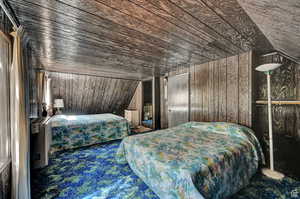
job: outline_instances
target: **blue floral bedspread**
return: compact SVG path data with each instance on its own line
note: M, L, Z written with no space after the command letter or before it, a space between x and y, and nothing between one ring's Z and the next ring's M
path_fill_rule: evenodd
M63 150L76 148L109 141L123 138L129 135L130 130L128 121L124 118L116 115L110 114L92 114L90 115L59 115L52 117L49 123L51 137L50 140L51 140L49 152L51 153Z
M215 123L191 122L167 129L128 137L122 141L117 153L117 160L120 162L128 162L132 170L162 199L178 199L225 198L235 193L248 184L250 179L256 172L260 163L264 160L261 148L252 130L246 127L230 123L223 123L219 122Z

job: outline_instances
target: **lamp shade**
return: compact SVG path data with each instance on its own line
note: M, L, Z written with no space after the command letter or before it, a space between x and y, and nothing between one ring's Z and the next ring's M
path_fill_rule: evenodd
M281 64L277 63L270 63L268 64L264 64L257 67L256 68L257 71L263 72L267 72L275 69L281 66Z
M64 103L63 99L55 99L54 102L54 108L63 108L64 107Z

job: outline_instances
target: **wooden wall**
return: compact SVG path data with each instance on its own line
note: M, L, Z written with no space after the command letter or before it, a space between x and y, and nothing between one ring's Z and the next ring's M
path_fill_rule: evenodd
M168 108L167 103L168 105L167 86L167 79L165 77L161 77L160 80L160 124L162 129L168 128Z
M190 121L220 121L237 123L251 127L252 125L252 103L253 99L252 92L252 75L254 63L254 52L248 52L218 60L198 65L192 65L187 67L183 67L178 70L168 74L170 76L182 73L189 73L190 97L189 113ZM167 116L168 118L167 100L165 95L163 85L166 86L163 82L165 78L161 78L161 105L162 109L161 114L161 119L162 127L167 129Z
M12 32L13 28L12 30L12 26L8 18L5 14L3 10L0 7L0 30L5 33L8 34L11 32Z
M134 80L117 79L104 77L84 75L53 72L51 72L50 76L52 79L52 85L53 99L58 98L64 98L65 108L62 110L66 113L83 114L108 113L113 113L121 115L124 115L124 111L128 106L132 98L137 87L139 82Z
M247 126L251 126L252 102L251 92L252 88L252 83L251 79L252 73L252 52L250 52L214 61L199 65L190 66L190 117L192 121L224 121L242 124Z
M274 154L275 164L275 169L280 171L296 179L300 180L300 158L299 154L300 148L300 109L299 105L272 105L273 121ZM285 58L283 58L278 55L273 55L271 56L261 57L259 60L259 64L274 62L282 62L284 65L277 69L272 73L271 80L271 92L273 100L300 100L300 65ZM259 137L264 148L264 151L268 161L268 126L267 105L256 105L255 107L256 113L254 119L255 120L254 127ZM259 72L255 72L256 86L254 92L257 100L267 100L267 84L265 75Z

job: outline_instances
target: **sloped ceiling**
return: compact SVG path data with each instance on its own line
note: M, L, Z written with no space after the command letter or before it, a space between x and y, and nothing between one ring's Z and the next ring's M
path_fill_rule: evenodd
M125 110L127 108L138 85L139 81L110 78L101 77L86 75L82 75L52 72L49 74L52 80L52 87L53 99L61 98L64 99L64 113L75 114L84 114L107 113L113 113L123 115Z
M261 52L268 52L272 50L272 46L240 6L237 0L50 0L8 0L21 24L24 25L32 41L36 55L39 59L38 67L54 71L73 72L99 74L104 74L117 77L140 79L155 75L163 74L179 66L197 63L202 63L247 51L255 47Z
M275 49L291 57L296 61L300 63L300 0L238 0L242 6L251 18L257 25L271 43Z

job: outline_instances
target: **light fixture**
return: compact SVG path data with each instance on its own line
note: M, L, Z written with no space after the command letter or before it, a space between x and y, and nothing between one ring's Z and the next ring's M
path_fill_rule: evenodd
M270 167L269 169L265 168L262 171L265 176L275 179L281 179L285 176L283 174L278 172L274 170L274 163L273 144L273 140L272 121L272 113L271 90L271 83L270 78L271 80L271 75L272 71L280 67L282 65L278 63L268 63L270 64L265 64L261 65L256 68L257 71L264 72L267 76L267 81L268 101L268 113L269 133L269 143L270 163Z
M55 99L54 102L54 106L52 107L57 108L57 113L55 114L62 114L62 110L61 112L60 108L64 108L64 103L63 99Z

